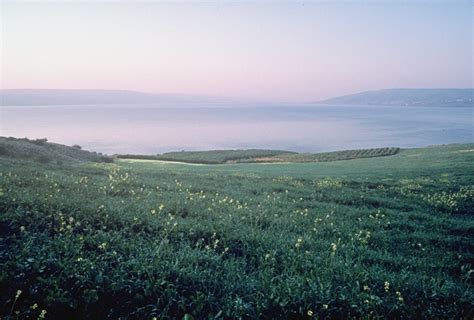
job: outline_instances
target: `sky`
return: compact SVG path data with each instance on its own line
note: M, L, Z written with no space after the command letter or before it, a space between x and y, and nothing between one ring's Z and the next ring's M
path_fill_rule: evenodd
M471 1L224 1L193 2L129 1L81 1L31 2L2 0L1 5L0 88L123 89L159 93L185 93L295 102L313 101L361 91L396 87L419 88L473 87L473 10Z

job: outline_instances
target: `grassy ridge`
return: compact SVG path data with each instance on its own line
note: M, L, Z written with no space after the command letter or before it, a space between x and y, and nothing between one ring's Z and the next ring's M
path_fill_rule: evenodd
M111 164L71 162L61 166L0 158L0 314L1 318L35 319L45 310L48 318L126 318L136 319L193 317L198 318L326 318L330 319L351 318L473 318L473 300L472 274L474 221L472 214L474 191L474 145L455 145L432 148L404 150L395 156L335 162L288 164L239 164L220 166L190 166L149 161L121 161Z
M0 157L5 157L19 159L27 159L42 163L46 163L54 161L61 164L63 161L98 162L113 162L113 159L107 156L93 152L82 150L80 146L75 146L71 147L59 144L47 142L47 139L31 139L23 138L23 139L0 137Z
M289 153L263 158L258 158L250 159L250 162L322 162L329 161L350 160L355 159L376 157L389 156L393 155L399 152L399 148L392 147L390 148L386 147L386 148L359 149L357 150L347 150L330 152L320 153Z
M156 160L173 161L191 163L214 164L221 164L232 161L239 161L261 157L271 157L283 154L292 153L288 151L257 149L248 149L246 150L223 150L201 151L192 151L170 152L155 156L129 155L118 155L117 158L128 159L137 159Z
M117 155L117 158L127 159L159 160L192 163L211 164L238 163L248 163L261 162L265 163L278 162L317 162L346 160L375 157L388 156L396 154L401 149L393 148L378 148L354 150L349 150L321 153L300 153L277 150L263 150L259 149L239 150L222 150L206 151L188 152L184 151L180 152L171 152L158 155Z

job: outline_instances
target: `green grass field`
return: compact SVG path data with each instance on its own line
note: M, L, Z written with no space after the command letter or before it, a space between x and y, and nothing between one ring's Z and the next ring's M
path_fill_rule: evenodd
M133 155L128 154L118 155L116 157L122 159L162 160L167 161L191 163L212 164L223 164L228 162L247 161L251 161L259 157L272 157L284 154L293 154L293 152L277 150L255 149L251 149L247 150L221 150L199 151L191 151L171 152L155 155Z
M252 163L275 163L288 162L293 163L334 161L387 156L393 155L399 152L399 148L391 147L393 148L379 148L339 151L320 153L301 153L278 150L252 149L248 150L222 150L200 151L190 151L172 152L156 155L117 155L116 157L120 159L151 160L159 160L175 162L206 164Z
M472 319L474 315L473 265L474 257L474 143L402 150L392 156L316 163L294 163L193 165L151 160L117 160L113 163L71 161L39 163L33 160L0 156L0 318L5 319L36 319L41 316L52 319L152 319L293 318L338 319L353 318L376 319Z

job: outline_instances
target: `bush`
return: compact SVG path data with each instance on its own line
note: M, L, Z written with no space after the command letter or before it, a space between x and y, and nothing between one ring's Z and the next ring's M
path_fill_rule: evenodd
M41 155L36 158L36 160L37 162L45 164L51 162L51 158L49 158L49 157L45 155Z
M43 139L39 139L31 140L27 139L29 142L37 145L42 145L46 144L48 140L46 139L48 138L41 138Z
M4 155L8 155L9 153L8 148L2 145L0 145L0 156Z
M101 156L99 162L110 163L114 162L113 161L113 158L108 156Z
M79 145L76 144L71 147L77 149L81 150L83 148Z

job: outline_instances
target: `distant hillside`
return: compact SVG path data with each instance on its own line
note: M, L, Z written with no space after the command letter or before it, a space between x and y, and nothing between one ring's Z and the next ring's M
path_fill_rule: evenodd
M228 162L236 162L258 158L267 157L271 157L279 155L293 153L293 152L278 150L252 149L246 150L222 150L200 151L192 151L170 152L159 155L117 155L117 158L130 159L135 159L158 160L184 162L191 163L214 164L222 164Z
M470 88L466 89L390 89L374 91L370 91L328 99L316 103L320 104L343 105L370 105L393 106L425 106L448 107L461 107L472 106L473 102L474 89Z
M112 158L98 153L81 150L81 146L76 146L70 147L62 144L50 143L45 139L35 139L35 140L24 138L23 139L0 137L0 158L27 159L42 163L48 163L54 161L58 162L67 161L94 162L113 162Z
M104 104L144 104L167 103L215 103L231 100L220 97L215 97L203 95L183 94L155 94L124 90L71 90L49 89L6 89L0 91L0 105L10 106L21 105L81 105Z
M400 148L375 148L371 149L349 150L321 153L300 153L287 151L277 150L252 149L248 150L222 150L204 151L188 152L184 151L180 152L171 152L158 155L117 155L116 158L129 159L158 160L192 163L211 164L240 163L268 163L289 162L293 163L312 162L320 162L357 159L362 158L380 157L393 155L399 152Z
M360 149L352 150L346 150L329 152L319 153L287 153L270 157L250 159L251 162L262 162L266 163L279 162L302 163L307 162L322 162L346 160L377 157L389 156L397 154L401 149L397 147L387 147L383 148Z

